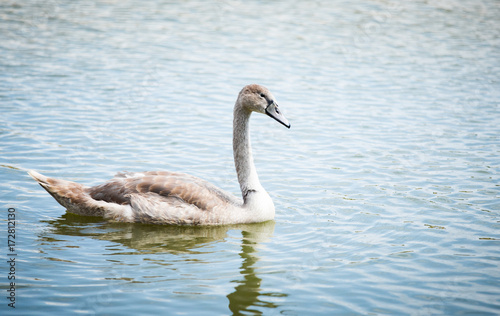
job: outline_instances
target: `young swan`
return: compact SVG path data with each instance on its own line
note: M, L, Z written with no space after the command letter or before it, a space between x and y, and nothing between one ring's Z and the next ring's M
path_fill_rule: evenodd
M218 225L260 222L274 219L275 209L272 200L259 181L253 160L250 142L249 121L252 111L268 115L290 129L290 124L280 111L271 92L263 86L252 84L244 87L240 92L234 107L233 132L233 149L235 166L242 194L243 201L201 179L184 173L161 171L134 173L119 173L111 180L101 185L89 187L73 182L50 178L33 171L27 172L63 206L71 213L90 216L99 216L116 221L161 224L190 225Z

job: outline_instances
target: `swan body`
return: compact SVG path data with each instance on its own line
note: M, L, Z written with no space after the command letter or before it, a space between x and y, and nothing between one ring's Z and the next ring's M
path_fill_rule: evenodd
M270 197L260 183L254 164L250 143L249 122L252 111L268 115L290 129L290 124L280 111L271 92L263 86L252 84L244 87L240 92L233 111L233 149L235 166L242 195L242 200L206 181L191 175L176 172L160 171L133 173L118 173L114 178L103 184L92 187L88 187L74 182L47 177L34 171L27 172L63 206L71 213L90 216L100 216L114 221L182 225L219 225L260 222L273 219L275 214L274 205Z

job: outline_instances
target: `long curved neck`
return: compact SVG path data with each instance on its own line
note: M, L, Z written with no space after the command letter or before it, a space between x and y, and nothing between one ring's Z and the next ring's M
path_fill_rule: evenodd
M235 166L244 202L247 203L249 194L255 191L258 192L263 190L258 177L254 163L251 149L249 127L249 121L251 112L241 107L237 104L234 109L233 130L233 150Z

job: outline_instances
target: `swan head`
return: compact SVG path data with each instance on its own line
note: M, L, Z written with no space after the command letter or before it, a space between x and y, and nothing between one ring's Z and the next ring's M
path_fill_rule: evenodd
M244 87L240 92L238 98L238 102L241 107L251 112L256 112L268 115L288 128L290 128L290 124L286 118L283 114L279 109L274 97L270 91L266 88L262 86L256 84L252 84Z

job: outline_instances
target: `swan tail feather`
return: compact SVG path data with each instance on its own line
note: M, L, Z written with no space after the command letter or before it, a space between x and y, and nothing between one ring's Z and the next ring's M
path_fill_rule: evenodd
M127 207L126 205L120 205L103 201L94 200L88 193L88 188L78 183L59 179L50 178L30 169L27 173L34 179L60 204L70 212L80 215L89 216L98 216L103 217L111 211L115 214L121 210L122 212L126 211ZM119 216L109 216L115 218Z

